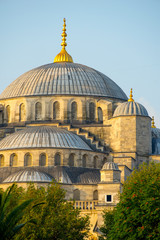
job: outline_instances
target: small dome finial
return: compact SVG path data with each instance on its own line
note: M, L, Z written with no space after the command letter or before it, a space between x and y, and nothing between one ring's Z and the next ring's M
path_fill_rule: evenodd
M66 20L64 17L63 21L64 21L62 32L63 31L61 35L62 37L62 44L61 42L62 49L60 53L54 58L54 62L73 62L73 61L72 57L68 54L65 48L67 46L66 39L67 35L66 30Z
M130 94L130 99L129 97L128 102L134 102L133 96L132 93L132 89L131 87Z
M152 116L151 126L152 128L156 128L154 120L154 116Z

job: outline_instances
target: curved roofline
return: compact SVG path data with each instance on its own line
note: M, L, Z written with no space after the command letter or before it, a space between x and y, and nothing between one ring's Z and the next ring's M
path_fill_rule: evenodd
M28 71L21 75L7 86L4 90L0 95L0 100L22 97L31 96L53 96L57 95L70 96L79 96L104 97L114 99L125 100L129 100L124 92L118 85L118 84L106 75L93 68L87 66L82 64L65 62L61 62L59 63L51 63L39 66ZM66 81L63 88L61 87L62 85L61 81ZM28 81L29 85L28 84L26 88L26 81ZM75 85L78 88L75 91ZM31 87L32 91L30 90L29 86ZM56 94L57 91L61 93ZM26 94L28 91L29 95Z

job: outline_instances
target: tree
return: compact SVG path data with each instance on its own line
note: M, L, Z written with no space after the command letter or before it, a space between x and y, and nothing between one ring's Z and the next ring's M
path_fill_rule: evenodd
M114 211L112 220L113 220L110 228L106 226L105 221L103 228L100 229L104 234L104 239L111 240L111 239L118 240L124 239L130 240L145 239L156 240L160 239L160 177L160 164L156 164L152 162L148 165L144 163L139 169L134 171L124 184L123 192L120 196L120 201ZM108 212L104 216L104 220L107 220Z
M60 239L71 240L83 240L87 236L89 228L89 222L88 217L84 217L80 216L79 210L73 209L73 203L65 200L65 191L61 188L59 184L52 183L46 188L43 187L37 188L32 184L29 186L26 192L23 196L26 201L31 198L35 199L33 203L34 204L40 201L45 201L45 205L41 205L36 208L32 208L32 206L29 206L24 216L23 221L28 221L28 219L35 217L36 222L36 226L29 224L23 228L20 232L15 238L17 240L27 239L32 240L51 240L55 239L62 240Z
M11 203L13 203L14 202L13 193L15 189L15 184L14 184L10 187L4 192L1 189L0 196L0 239L6 240L13 239L14 235L18 233L20 230L27 222L21 223L20 222L22 219L24 212L24 211L27 207L32 201L32 199L27 200L20 203L19 204L15 203L11 210Z

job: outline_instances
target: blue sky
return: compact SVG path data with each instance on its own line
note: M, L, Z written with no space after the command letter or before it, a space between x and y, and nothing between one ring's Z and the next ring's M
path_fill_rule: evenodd
M134 99L146 107L150 115L155 115L156 126L160 127L160 60L160 0L87 0L74 1L40 0L0 0L0 30L1 34L0 41L0 64L1 68L0 75L1 86L0 93L14 80L23 73L31 69L47 63L53 62L54 58L61 49L61 35L63 22L63 18L66 17L67 29L67 51L72 55L74 62L86 65L100 71L109 77L119 85L128 96L131 86L133 90Z

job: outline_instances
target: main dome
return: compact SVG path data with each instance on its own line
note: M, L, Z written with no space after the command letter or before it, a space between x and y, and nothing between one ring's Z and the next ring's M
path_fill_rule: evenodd
M4 90L0 96L0 99L4 99L20 97L33 96L43 96L64 95L87 96L92 96L112 98L124 100L127 100L127 96L119 86L113 81L108 77L96 70L86 66L80 64L65 62L58 62L45 65L39 67L31 70L25 73L19 77L14 81Z

